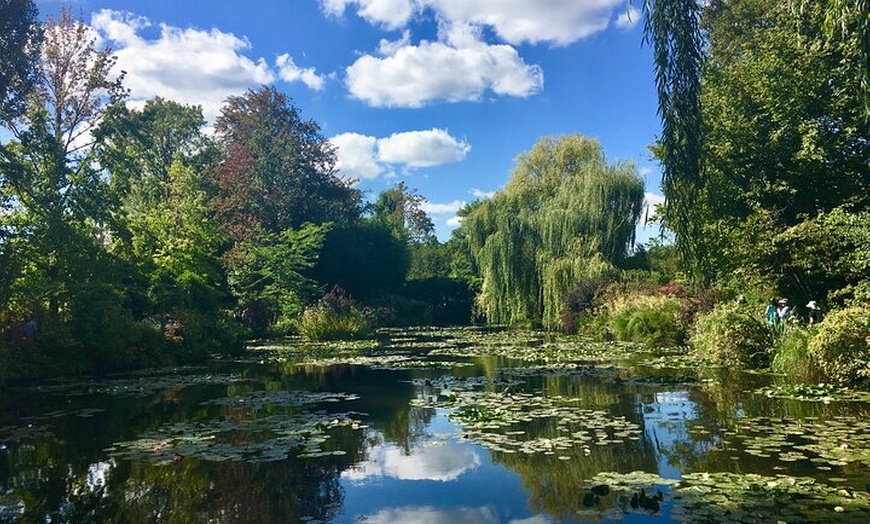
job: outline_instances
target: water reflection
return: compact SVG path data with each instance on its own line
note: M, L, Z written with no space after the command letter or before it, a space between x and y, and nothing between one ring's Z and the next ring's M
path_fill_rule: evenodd
M679 488L668 479L697 480L700 472L720 474L703 487L714 491L720 479L735 484L747 473L762 474L748 484L757 494L772 482L784 504L805 495L779 485L773 475L810 476L833 491L863 491L870 478L870 406L862 402L828 404L781 399L755 393L771 377L706 371L686 383L679 380L683 372L637 381L637 368L620 362L551 367L505 356L456 356L463 367L426 366L427 347L407 339L391 348L411 356L402 366L377 368L353 362L323 365L271 360L216 364L214 369L176 370L7 391L0 395L0 523L36 522L179 523L319 522L327 523L479 523L542 524L604 520L618 517L637 523L685 521L686 499L671 498ZM147 447L137 454L119 455L109 449L154 434L197 440L195 452L160 454ZM290 437L297 439L277 453L263 453L265 445ZM860 519L869 516L857 494L849 510ZM338 414L348 412L359 425L333 425ZM665 498L654 506L631 502L658 495L661 485ZM746 502L754 511L766 511L760 498ZM216 445L233 444L233 453L218 454ZM711 499L700 500L690 511L700 513ZM310 424L300 428L292 424L305 415ZM706 521L721 522L722 513L713 513ZM729 491L728 497L741 497L741 491Z
M368 452L368 460L357 464L341 474L343 478L358 482L369 480L373 477L387 476L404 480L428 480L444 482L455 480L467 471L479 467L481 463L480 454L469 445L438 441L434 441L414 448L409 451L390 443L373 446Z
M364 521L368 524L498 524L500 521L492 508L485 507L475 508L439 508L428 506L430 507L409 507L387 508L379 511L373 515L366 516Z

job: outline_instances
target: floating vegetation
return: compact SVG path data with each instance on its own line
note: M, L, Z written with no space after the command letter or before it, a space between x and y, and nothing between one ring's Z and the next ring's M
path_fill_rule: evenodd
M216 462L228 461L259 462L282 460L295 452L299 458L310 458L346 454L344 450L325 451L323 445L329 438L328 430L338 427L364 428L361 422L353 418L351 413L303 413L286 416L270 416L247 420L217 420L196 423L188 422L175 423L144 434L132 441L117 442L105 450L113 457L130 460L145 460L160 464L171 464L187 458ZM266 438L246 440L238 438L242 435L270 435Z
M457 390L438 398L437 405L450 410L447 416L464 427L464 438L471 439L492 450L508 453L544 454L570 458L564 451L579 447L587 454L591 453L591 445L621 444L628 441L639 440L642 430L637 424L603 411L577 408L576 400L558 396L547 397L539 395L508 392L467 391ZM537 436L527 432L529 423L544 420L551 421L555 426L555 436Z
M644 472L619 473L605 472L596 475L581 487L581 499L584 509L576 512L584 517L616 519L627 513L657 514L666 507L671 507L671 517L680 522L695 524L718 522L753 524L784 522L840 523L844 522L865 523L870 516L870 496L865 492L848 490L816 482L813 478L782 475L771 476L722 472L718 473L689 473L682 480L668 479Z
M729 432L724 442L728 444L741 443L746 453L764 458L774 458L783 462L793 462L799 460L807 460L823 466L844 466L850 463L858 463L870 468L870 421L844 416L837 416L821 420L813 418L794 419L762 417L739 419L733 431Z
M167 389L178 389L198 385L228 384L243 380L239 375L231 374L183 374L178 370L173 370L169 372L142 374L126 378L108 379L99 380L95 379L59 382L52 384L41 385L35 388L36 391L66 396L86 396L96 394L110 395L116 397L139 397L148 396Z
M276 407L299 407L319 403L327 403L359 400L359 396L354 394L340 393L323 393L303 391L294 391L278 390L276 391L256 391L240 397L231 397L215 399L204 401L202 405L214 405L240 407L258 410L262 410L265 406Z
M462 357L492 356L509 358L529 362L604 362L626 360L643 351L650 351L644 346L639 344L622 342L595 342L583 340L568 340L553 342L541 342L537 345L529 344L523 344L514 338L511 342L503 345L483 344L452 348L433 350L430 355Z
M114 443L107 451L114 457L131 460L149 460L161 465L176 462L188 457L206 461L231 461L260 462L282 460L294 452L299 459L346 454L345 450L327 450L322 446L329 438L329 430L339 427L361 430L366 427L358 418L364 414L352 412L331 413L320 411L303 411L279 415L243 417L221 417L216 419L175 423L147 432L134 440ZM203 403L231 407L243 406L253 412L279 407L296 409L326 403L344 402L359 399L356 395L341 393L320 393L300 391L257 391L241 397L210 400Z
M446 375L434 378L414 378L407 382L419 387L428 387L436 389L443 392L456 391L456 390L465 391L487 387L507 387L525 384L524 381L501 379L503 378L490 378L482 376L466 377L458 377L449 375ZM416 399L411 402L420 405L421 399Z
M839 387L829 384L819 383L821 384L800 384L778 385L764 387L753 390L753 393L771 398L781 398L785 399L828 403L836 401L870 402L870 392L856 390L844 387Z

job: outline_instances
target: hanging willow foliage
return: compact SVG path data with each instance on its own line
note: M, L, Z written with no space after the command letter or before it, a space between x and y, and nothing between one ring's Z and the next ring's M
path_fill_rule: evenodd
M462 227L467 231L471 250L483 279L477 305L491 323L510 324L542 324L547 327L557 327L565 294L581 279L600 276L613 271L634 243L634 232L641 213L644 191L643 183L632 164L608 165L600 146L595 140L577 135L558 138L544 138L530 151L519 156L517 167L505 189L473 210L464 221Z
M701 74L703 63L702 38L699 25L700 9L697 0L644 0L645 22L645 39L652 44L653 49L659 114L662 121L662 133L657 144L663 168L662 188L666 201L663 211L663 225L674 232L676 246L688 268L692 270L696 281L705 282L708 272L704 266L705 260L704 244L700 229L700 224L695 215L702 188L700 175L701 149Z

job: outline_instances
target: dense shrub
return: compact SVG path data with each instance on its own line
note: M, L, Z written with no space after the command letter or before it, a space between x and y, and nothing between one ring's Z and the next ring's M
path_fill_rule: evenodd
M337 286L321 298L315 306L305 309L298 323L298 332L307 339L315 341L338 340L361 338L371 334L372 326L368 317L363 310L359 309L354 301L344 293L342 289Z
M818 365L826 380L843 385L865 384L870 383L870 307L858 306L831 312L824 321L820 324L816 333L809 342L809 353Z
M767 366L768 362L768 351L771 346L771 335L767 327L754 311L732 303L722 303L708 313L700 315L692 333L691 344L700 352L722 365L736 365L755 368Z
M582 316L591 314L594 310L596 294L602 284L600 280L596 279L585 279L577 283L564 297L560 319L562 330L564 334L575 334L578 328L578 324Z
M630 295L610 304L608 308L608 325L609 331L615 339L624 341L643 342L658 346L677 345L684 343L687 337L687 329L680 323L681 299L671 296Z
M817 328L808 328L794 327L783 331L776 339L774 345L774 352L771 364L772 371L785 375L790 380L797 383L812 383L818 381L819 372L809 351L809 343Z

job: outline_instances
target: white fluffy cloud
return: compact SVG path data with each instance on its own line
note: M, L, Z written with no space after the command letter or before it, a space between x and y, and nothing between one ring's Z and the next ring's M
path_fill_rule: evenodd
M326 13L336 16L341 16L351 5L356 5L358 15L373 25L379 25L389 29L395 29L403 26L410 20L416 9L417 1L413 0L321 0L321 5Z
M337 148L337 158L336 167L340 175L355 179L370 179L377 178L385 169L376 161L376 151L377 139L356 133L343 133L330 138L330 142Z
M485 191L475 188L471 188L470 192L475 198L480 199L490 199L494 197L497 191Z
M490 45L479 41L460 47L444 42L423 41L416 45L393 46L381 45L381 51L390 51L384 56L364 55L346 69L346 82L351 95L375 107L421 107L436 100L452 102L478 100L488 91L501 95L524 97L540 92L543 87L543 72L539 66L526 64L513 47L506 45Z
M355 8L358 15L372 24L392 29L403 27L416 15L430 9L437 18L450 24L469 24L488 27L503 40L511 44L530 43L547 43L565 45L586 37L607 27L615 9L624 9L625 0L549 0L545 2L534 2L527 0L321 0L324 11L331 15L340 16L347 10Z
M175 27L160 23L159 37L149 40L141 35L142 30L153 25L149 19L128 13L104 9L92 15L91 25L102 41L111 45L118 60L117 69L127 72L124 83L131 91L130 102L135 105L157 96L183 103L201 105L206 118L210 121L216 116L226 97L239 93L248 88L276 81L276 73L263 58L251 59L243 53L252 49L248 39L215 29L207 30ZM289 55L282 55L277 61L278 75L286 81L300 80L316 90L322 87L322 79L311 69L301 69L296 67Z
M459 200L455 200L448 203L439 203L425 202L421 204L421 209L426 213L435 215L444 214L454 214L466 205L466 202Z
M383 162L405 164L411 167L429 167L463 160L471 148L468 144L453 137L446 130L433 128L429 130L394 133L389 137L378 140L378 159Z
M531 2L527 0L421 0L421 2L435 10L441 17L454 22L475 24L492 28L497 35L511 44L527 43L549 43L565 45L589 36L606 28L616 6L625 6L625 0L549 0L544 7L541 2Z
M291 56L285 53L279 56L276 61L280 78L288 82L302 81L310 89L318 91L323 89L325 81L323 76L317 74L314 68L299 68L294 62Z
M343 133L330 138L330 142L337 147L337 166L342 176L358 179L372 179L392 171L394 166L413 168L429 167L462 161L470 150L470 145L451 136L446 130L440 129L395 133L385 138L379 138L353 133Z

